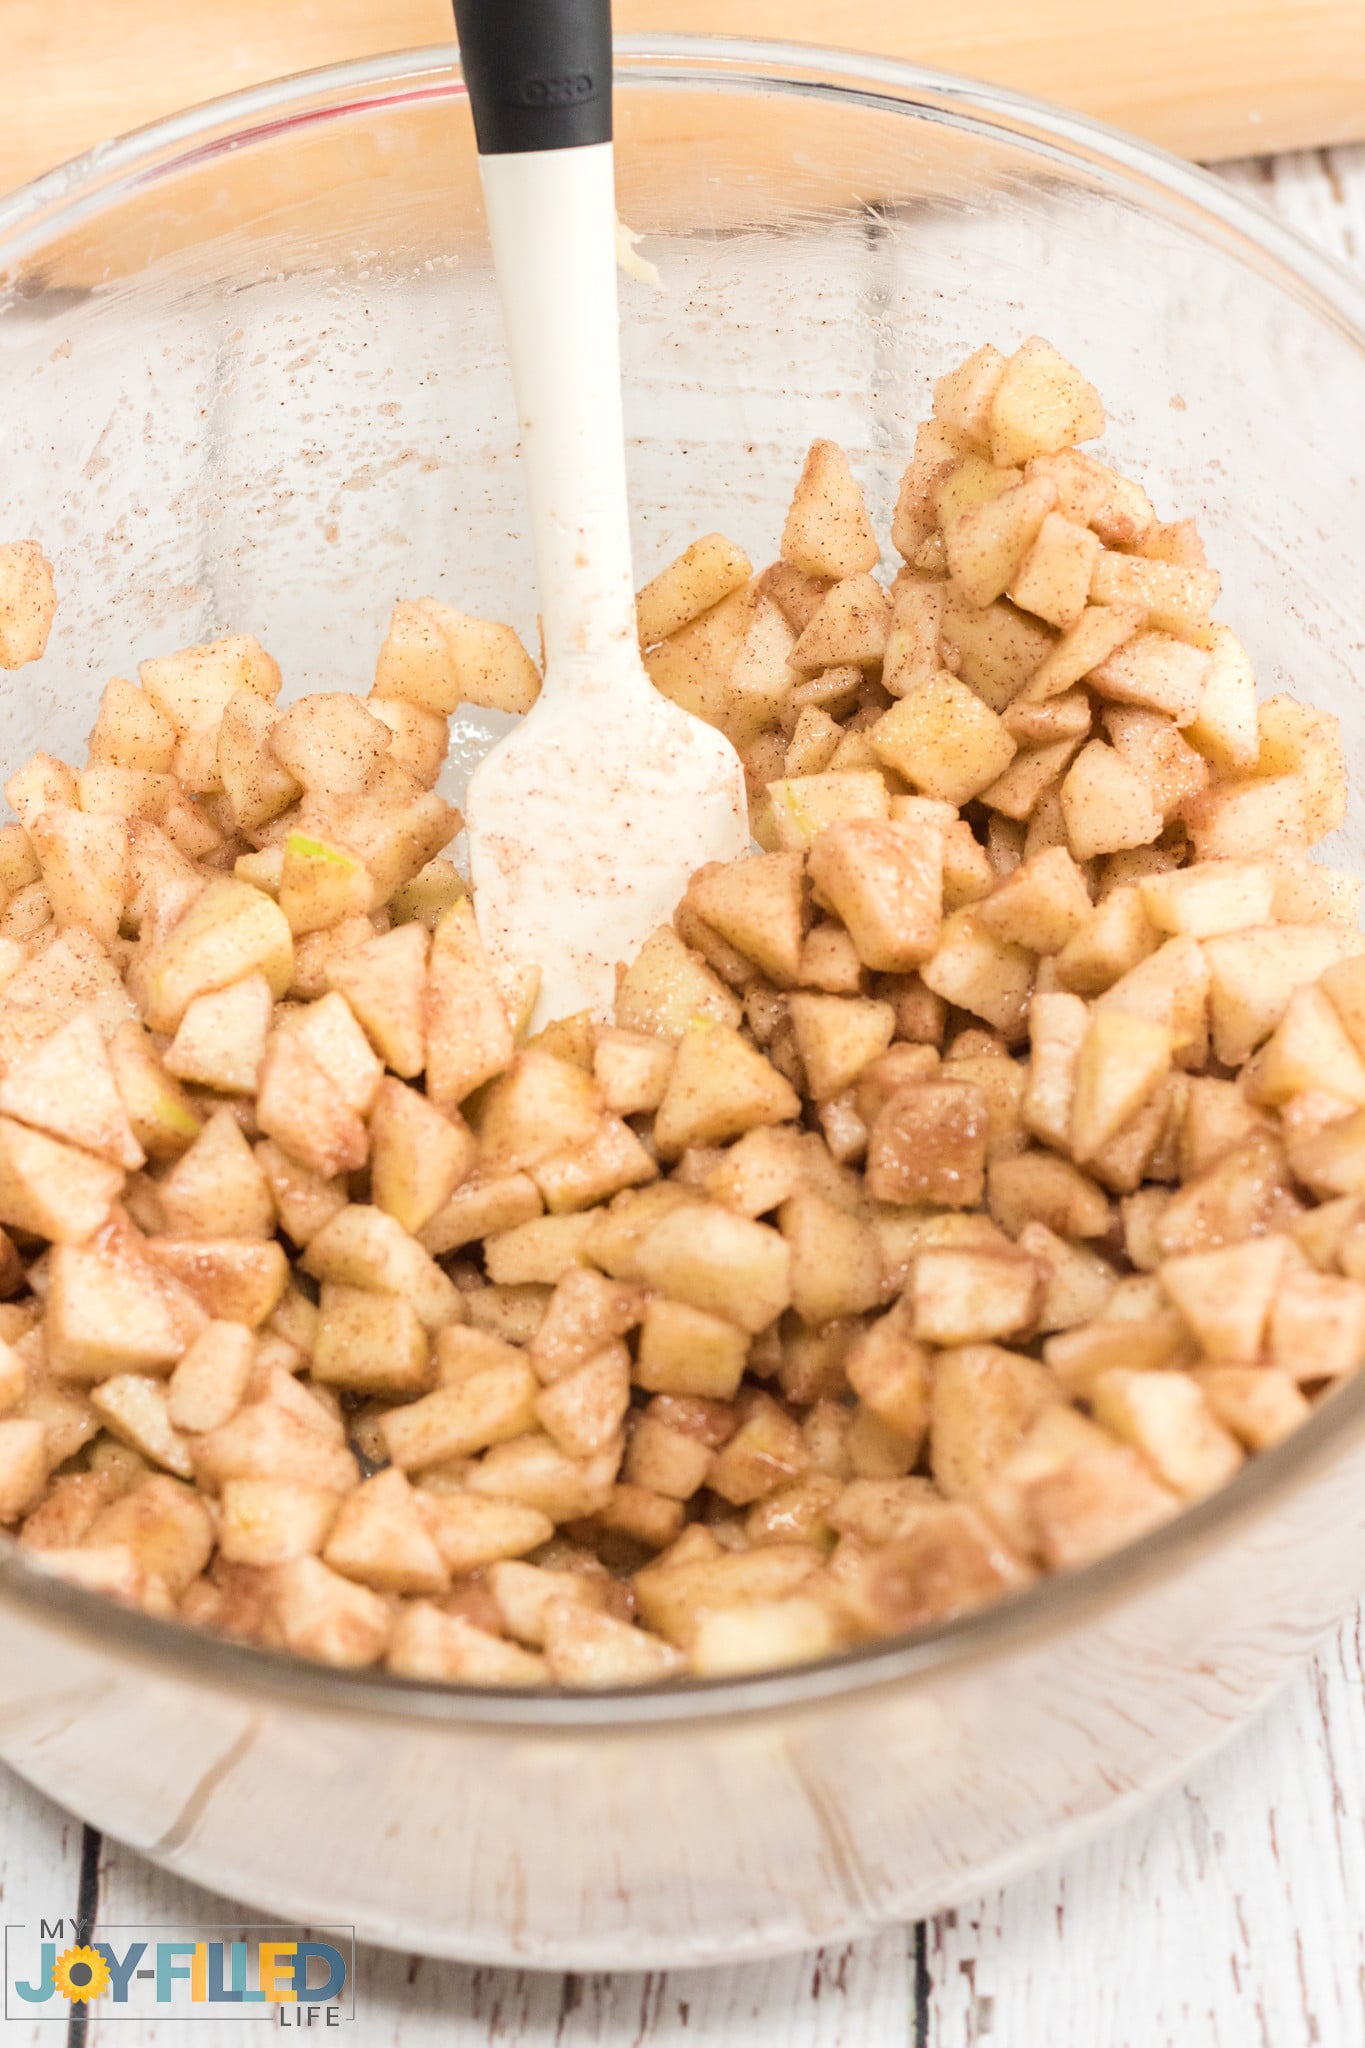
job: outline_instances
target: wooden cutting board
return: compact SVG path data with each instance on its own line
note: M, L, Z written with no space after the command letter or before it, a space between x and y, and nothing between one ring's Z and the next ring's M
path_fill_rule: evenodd
M1070 105L1185 154L1210 159L1345 142L1365 137L1365 0L1147 0L1132 10L1105 0L962 0L951 6L914 4L909 0L616 0L617 28L746 34L858 47L975 75ZM449 0L123 0L95 9L85 0L0 0L6 61L0 87L0 190L9 188L94 143L183 107L276 75L363 55L452 39Z

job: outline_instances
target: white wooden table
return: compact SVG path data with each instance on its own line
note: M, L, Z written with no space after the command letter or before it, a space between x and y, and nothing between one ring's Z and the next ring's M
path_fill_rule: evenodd
M1365 2041L1365 1667L1359 1613L1270 1710L1190 1782L1084 1852L958 1912L842 1949L725 1971L575 1978L469 1969L365 1950L358 1959L354 2048L738 2048L1094 2048L1361 2048ZM0 1904L9 1923L80 1913L92 1925L229 1921L234 1912L95 1834L0 1771ZM1343 259L1365 270L1365 147L1240 164L1225 172ZM155 2048L254 2048L260 2029L170 2021L147 2032ZM71 2040L88 2048L141 2048L96 2008L73 2022ZM39 2048L63 2037L51 2023L0 2022L2 2048Z

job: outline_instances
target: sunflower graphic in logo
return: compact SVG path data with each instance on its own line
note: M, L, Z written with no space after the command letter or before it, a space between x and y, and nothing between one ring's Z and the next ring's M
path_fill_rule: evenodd
M77 1946L65 1951L53 1964L53 1981L58 1992L71 2003L83 2003L100 1996L109 1989L111 1981L109 1969L103 1957L91 1946Z

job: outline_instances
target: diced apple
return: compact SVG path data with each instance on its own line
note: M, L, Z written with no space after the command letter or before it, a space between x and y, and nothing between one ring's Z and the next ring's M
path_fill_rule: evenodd
M345 917L369 912L375 891L369 871L352 853L325 840L295 830L285 838L278 896L279 904L295 937L333 926Z
M597 1029L593 1057L593 1072L607 1109L618 1115L628 1116L657 1109L665 1090L675 1054L669 1042L649 1033L604 1026Z
M619 1440L585 1460L568 1458L547 1434L534 1433L492 1448L470 1470L467 1481L470 1491L487 1498L516 1501L550 1515L557 1522L595 1514L610 1498L622 1452Z
M1172 719L1177 726L1187 726L1198 715L1211 658L1200 649L1163 631L1142 631L1133 636L1088 673L1087 682L1101 696L1113 702L1149 708Z
M1097 1421L1144 1453L1161 1479L1186 1499L1199 1499L1216 1490L1237 1471L1244 1459L1240 1446L1215 1418L1199 1385L1185 1372L1134 1372L1118 1369L1101 1374L1092 1385L1091 1397Z
M126 821L116 815L89 815L73 807L53 807L30 819L27 830L41 870L42 882L58 927L81 926L106 943L117 937L128 883L128 842Z
M843 1210L812 1189L802 1189L783 1203L778 1213L780 1228L791 1250L792 1305L809 1326L822 1326L839 1318L857 1315L877 1305L883 1297L881 1259L877 1241L866 1221Z
M1048 512L1031 547L1016 572L1008 594L1017 605L1064 631L1074 626L1085 610L1094 564L1100 550L1099 538L1085 526L1079 525L1055 511Z
M204 732L215 729L235 690L249 690L268 701L277 697L282 683L279 667L252 636L237 635L186 648L173 655L140 663L139 676L144 691L162 711L179 734Z
M730 734L741 745L779 717L782 701L795 683L795 672L786 669L785 656L796 639L778 604L763 598L763 622L748 666L748 682L758 684L758 705L748 701L730 686L752 628L757 624L761 596L756 586L747 583L645 653L645 667L655 687L680 706Z
M838 822L867 819L886 820L890 815L890 801L884 777L877 768L850 767L776 780L768 784L770 815L777 848L786 851L805 852L821 832Z
M1048 478L1021 481L997 496L944 522L944 544L954 589L972 605L985 606L1000 597L1016 578L1056 498L1056 488Z
M239 689L226 701L217 729L215 762L238 831L256 832L289 808L300 795L300 784L275 755L269 743L278 716L273 705L252 689ZM151 710L155 708L143 693L138 693Z
M150 1461L183 1479L191 1479L194 1470L187 1440L173 1427L168 1416L165 1387L161 1380L136 1373L123 1373L103 1380L94 1390L90 1401L106 1427L121 1441Z
M907 561L911 561L936 526L935 495L939 482L959 464L972 445L969 435L935 418L920 425L916 431L914 453L901 478L891 529L892 543Z
M270 1580L271 1609L285 1647L296 1655L310 1657L340 1669L362 1669L383 1659L395 1630L390 1604L368 1586L353 1583L312 1556L298 1556L276 1567Z
M1138 884L1145 910L1159 930L1203 939L1271 922L1276 873L1269 862L1201 860L1191 867L1145 878Z
M1273 919L1278 922L1293 923L1335 922L1354 927L1360 922L1365 883L1359 876L1325 866L1298 852L1276 856L1271 863L1274 876Z
M1210 1013L1215 1054L1227 1066L1241 1066L1281 1020L1295 989L1317 979L1326 969L1365 950L1365 939L1340 927L1279 925L1254 928L1213 938L1205 942L1204 951L1210 975Z
M279 1243L220 1237L215 1239L160 1237L148 1239L148 1254L168 1270L196 1297L209 1317L257 1326L271 1314L285 1292L289 1266Z
M447 716L465 702L518 714L528 711L539 693L541 678L511 626L475 618L437 600L426 598L414 602L402 601L396 606L376 666L374 696L401 698Z
M1017 1451L1023 1438L1045 1408L1060 1398L1048 1369L1026 1356L984 1342L946 1351L936 1360L931 1401L930 1444L933 1475L943 1493L951 1499L969 1499Z
M1224 1153L1194 1179L1186 1182L1166 1205L1156 1229L1162 1256L1215 1248L1284 1229L1298 1211L1291 1195L1289 1176L1283 1151L1269 1134L1255 1129L1243 1143Z
M1061 787L1061 804L1071 851L1079 861L1120 849L1145 845L1159 836L1165 824L1147 779L1102 740L1090 740L1075 759Z
M312 1373L322 1384L389 1397L424 1392L431 1383L431 1363L427 1335L413 1307L395 1294L326 1282L321 1293L321 1315L313 1354Z
M303 1270L324 1282L400 1295L426 1329L432 1331L463 1318L461 1298L453 1283L413 1237L387 1212L367 1204L349 1204L312 1236L300 1263Z
M124 1181L124 1169L0 1115L0 1221L61 1244L81 1244L104 1224Z
M842 729L828 712L818 705L807 703L800 708L795 727L783 757L783 777L787 779L820 772L827 768L842 738Z
M302 1164L326 1179L362 1166L368 1154L369 1136L359 1115L340 1098L334 1079L326 1073L294 1031L276 1031L271 1037L260 1072L255 1114L260 1128Z
M537 1217L485 1239L485 1265L490 1279L502 1290L525 1290L535 1307L535 1290L556 1285L573 1266L587 1263L586 1242L595 1225L591 1215L569 1213ZM528 1336L535 1329L538 1316L532 1316ZM478 1302L471 1297L468 1305L473 1315Z
M982 1197L988 1127L987 1105L979 1090L971 1084L948 1081L913 1084L897 1090L873 1124L868 1143L867 1187L876 1200L906 1204L936 1203L955 1208L973 1207Z
M884 650L881 675L882 687L895 697L906 696L945 666L941 643L946 603L945 585L906 573L898 577L892 589L892 616Z
M1300 851L1308 844L1305 783L1298 774L1216 783L1186 804L1184 814L1197 862L1222 859L1251 860Z
M1350 1278L1298 1270L1290 1266L1284 1273L1270 1310L1268 1352L1272 1363L1300 1381L1311 1381L1353 1373L1365 1359L1365 1284Z
M630 1273L684 1304L725 1318L752 1332L765 1328L791 1300L790 1252L779 1232L713 1205L687 1202L647 1220L629 1256ZM588 1239L594 1258L601 1262L604 1254L595 1239Z
M831 586L811 620L790 651L791 667L806 674L844 665L867 668L880 666L885 655L892 616L892 597L872 575L845 576Z
M81 1009L65 1024L9 1064L0 1080L0 1111L129 1170L140 1166L146 1157L133 1132L116 1085L102 1035L90 1011Z
M1198 1369L1191 1375L1200 1387L1217 1422L1251 1451L1265 1450L1289 1437L1312 1410L1290 1373L1261 1366L1214 1365Z
M587 1209L618 1193L653 1180L660 1170L655 1156L620 1117L603 1114L586 1140L568 1146L535 1163L528 1169L551 1214L557 1216Z
M804 867L799 854L786 851L700 869L689 884L686 901L733 946L779 980L794 980L800 965L803 924L802 883Z
M1090 920L1092 906L1084 875L1066 848L1050 848L1026 861L980 908L980 919L997 937L1035 953L1049 955L1058 953Z
M1131 967L1100 994L1100 1005L1165 1025L1171 1032L1176 1063L1199 1068L1207 1054L1209 972L1203 949L1190 937L1170 939Z
M564 1148L586 1142L595 1132L603 1109L593 1076L576 1064L542 1051L520 1051L488 1090L480 1115L480 1163L485 1172L495 1174L519 1171Z
M381 1082L371 1117L371 1179L375 1204L394 1217L407 1232L420 1230L444 1205L473 1168L478 1145L458 1112L441 1113L422 1093L388 1077Z
M1025 1333L1032 1327L1041 1297L1041 1273L1031 1258L1013 1252L944 1247L925 1249L915 1261L911 1292L914 1308L916 1336L925 1343L948 1346L974 1344Z
M933 408L935 417L965 434L975 443L989 447L991 405L1005 369L1007 359L992 344L986 343L955 369L937 379L933 388Z
M1003 713L1017 698L1057 645L1054 636L1041 624L1002 600L982 608L960 602L945 601L940 639L948 660L925 661L915 683L925 682L940 669L952 667L994 712ZM893 695L911 695L910 689L891 689ZM942 591L943 584L927 586Z
M272 991L263 974L255 973L225 987L196 996L187 1006L165 1057L166 1070L181 1080L227 1092L250 1094L255 1090L272 1015Z
M1042 1150L996 1159L989 1168L987 1193L990 1213L1006 1233L1017 1238L1029 1222L1042 1222L1058 1236L1083 1239L1103 1237L1113 1222L1113 1212L1101 1189L1069 1161Z
M1294 990L1281 1020L1252 1066L1244 1070L1244 1089L1251 1101L1277 1107L1310 1090L1324 1091L1344 1103L1365 1106L1365 1062L1345 1031L1338 1012L1321 985L1309 984Z
M993 395L989 417L992 458L996 463L1013 463L1071 448L1075 443L1093 438L1104 431L1105 415L1097 391L1048 343L1037 336L1028 338L1007 361Z
M1259 1237L1214 1250L1165 1259L1160 1268L1161 1283L1194 1335L1207 1358L1251 1362L1261 1355L1267 1321L1284 1265L1286 1240L1276 1237Z
M816 836L810 855L810 877L821 898L841 917L864 964L885 971L902 972L926 960L939 942L942 892L942 837L935 831L914 832L905 826L873 819L850 819L827 827Z
M1254 672L1244 646L1227 626L1215 623L1197 630L1195 641L1210 657L1197 716L1185 727L1185 737L1224 774L1246 771L1256 764L1260 745L1257 718Z
M1260 705L1257 715L1258 743L1256 773L1271 777L1296 775L1303 785L1305 825L1309 842L1314 843L1340 827L1346 818L1348 779L1339 718L1282 694Z
M191 1001L197 996L219 989L259 971L264 976L276 1000L285 994L293 974L293 946L289 926L277 905L255 888L232 878L212 880L143 964L141 974L147 1024L154 1030L174 1033Z
M646 585L637 595L637 619L641 643L648 647L672 634L751 579L752 567L743 551L718 532L700 537Z
M783 527L781 559L810 575L840 578L863 573L875 567L880 552L861 492L842 449L829 440L816 440L810 447Z
M177 1361L168 1386L168 1415L173 1426L182 1432L198 1435L214 1430L228 1422L246 1400L254 1362L254 1340L252 1332L242 1324L210 1321Z
M447 912L432 937L426 994L426 1068L428 1093L440 1104L458 1104L477 1086L501 1072L512 1057L514 1037L467 899Z
M1091 581L1091 598L1102 604L1139 604L1146 610L1148 626L1160 632L1178 635L1189 634L1204 625L1221 589L1220 577L1212 570L1187 568L1106 550L1097 559Z
M1025 1484L1026 1505L1044 1564L1053 1571L1079 1567L1134 1541L1178 1512L1179 1496L1156 1477L1147 1463L1130 1445L1113 1443L1106 1447L1081 1455Z
M738 1026L743 1014L742 1004L695 954L686 949L670 926L662 926L650 937L629 967L618 971L615 1018L618 1027L649 1033L676 1044L694 1016L708 1017L723 1025Z
M159 1185L165 1232L176 1237L235 1237L268 1239L274 1233L275 1205L268 1179L229 1108L221 1108L211 1118Z
M1066 634L1047 652L1022 691L1019 702L1042 704L1068 692L1130 640L1144 622L1145 612L1139 605L1102 605L1090 604Z
M730 1028L701 1019L693 1022L682 1037L664 1096L655 1119L655 1140L663 1157L676 1158L690 1145L714 1144L758 1126L788 1121L799 1115L800 1101L790 1083L765 1059Z
M1114 1008L1096 1008L1092 1013L1077 1061L1070 1131L1070 1150L1078 1164L1093 1160L1158 1088L1171 1068L1172 1038L1170 1026Z
M895 1028L895 1014L890 1004L864 999L798 993L790 999L790 1013L810 1092L819 1100L834 1095L851 1085L866 1066L889 1047Z
M958 910L944 921L936 950L919 970L926 985L946 1000L972 1012L1011 1040L1022 1035L1034 978L1034 962L1029 952L1000 938L984 924L975 910Z
M37 540L26 540L0 545L0 666L11 671L43 656L57 605L51 565L45 558Z
M543 1201L530 1175L518 1173L489 1178L476 1174L469 1177L418 1234L420 1243L435 1256L443 1255L488 1234L496 1235L541 1215Z

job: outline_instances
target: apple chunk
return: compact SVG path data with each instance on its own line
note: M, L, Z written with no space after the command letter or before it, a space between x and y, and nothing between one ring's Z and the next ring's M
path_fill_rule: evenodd
M813 576L840 578L870 571L878 560L880 550L860 490L842 449L829 440L817 440L811 445L787 515L781 550L783 560Z
M757 1127L791 1121L800 1114L800 1099L788 1080L736 1032L703 1019L695 1022L683 1035L655 1121L655 1141L663 1158L676 1158L689 1146L715 1144Z
M1028 338L1006 362L992 395L989 418L992 459L998 464L1023 462L1032 457L1055 453L1103 433L1105 422L1104 408L1094 387L1046 341L1036 336Z
M263 975L274 998L283 998L293 977L294 955L290 927L278 905L260 891L235 879L212 880L142 965L141 974L146 1022L152 1030L174 1033L194 997L228 986L257 972Z
M943 893L943 836L933 829L915 831L888 820L850 819L828 826L814 839L809 862L811 879L820 896L842 920L864 965L883 971L900 973L919 965L933 952L939 940Z
M90 1012L84 1009L28 1053L11 1062L0 1080L0 1111L129 1170L144 1164L145 1154L130 1125L99 1030Z
M803 865L800 853L780 852L728 863L711 865L698 871L689 883L686 900L702 918L738 950L780 981L796 980L800 967L803 926Z
M995 781L1014 757L1017 745L996 715L971 689L944 670L892 706L871 730L868 739L878 758L925 794L960 805Z
M36 540L27 540L0 545L0 667L11 670L42 657L45 650L57 603L51 567Z

